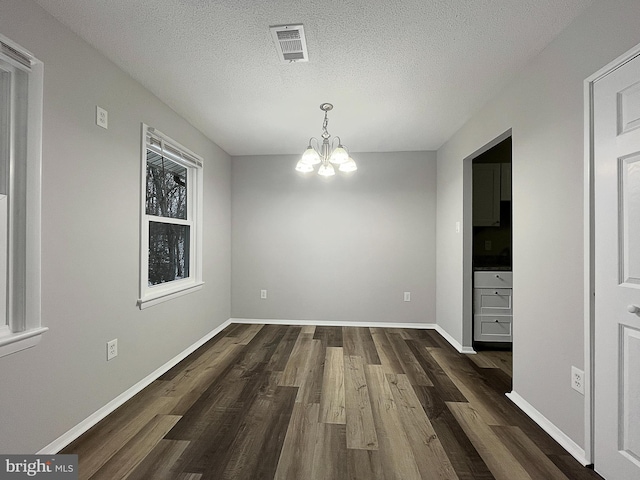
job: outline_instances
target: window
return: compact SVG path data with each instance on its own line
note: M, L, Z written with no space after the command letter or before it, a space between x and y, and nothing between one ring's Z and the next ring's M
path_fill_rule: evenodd
M139 307L143 308L200 289L202 285L201 259L202 231L202 158L153 128L143 125L141 236L141 277Z
M41 326L40 273L41 164L43 65L28 52L0 34L0 357L34 346L47 329Z

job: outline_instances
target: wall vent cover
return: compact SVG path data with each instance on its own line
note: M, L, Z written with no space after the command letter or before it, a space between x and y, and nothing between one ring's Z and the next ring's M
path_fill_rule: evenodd
M306 41L304 33L304 29L302 24L290 25L271 26L270 29L280 59L282 63L308 62L308 55Z

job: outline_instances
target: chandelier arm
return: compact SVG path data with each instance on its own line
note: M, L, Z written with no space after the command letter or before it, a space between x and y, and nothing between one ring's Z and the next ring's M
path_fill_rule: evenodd
M315 140L316 144L316 147L314 148L317 152L320 148L320 145L319 140L315 137L311 137L309 140L309 147L312 147L313 149L312 142L313 141Z

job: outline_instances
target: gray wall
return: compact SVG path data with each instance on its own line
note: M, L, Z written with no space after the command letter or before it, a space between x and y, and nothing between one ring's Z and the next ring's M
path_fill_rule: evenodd
M462 265L463 237L455 232L455 223L463 218L463 160L509 128L513 129L513 244L514 296L514 390L580 445L584 446L584 397L570 388L570 366L584 367L584 339L583 162L583 80L639 42L640 1L634 0L596 2L550 45L499 95L479 112L438 151L437 320L439 324L459 341L463 342L462 286L463 280Z
M436 175L435 152L354 153L359 166L357 173L348 177L336 176L326 181L314 174L305 177L293 170L298 156L268 156L234 157L232 168L232 316L243 318L376 322L435 322L435 249ZM411 291L411 303L403 302L403 291ZM260 300L260 289L268 289L268 299Z
M44 84L42 251L42 321L49 329L38 346L0 359L0 453L24 453L38 451L230 317L230 157L127 75L29 0L3 0L0 4L0 32L32 52L45 65ZM141 311L135 306L138 294L140 166L141 121L155 127L204 157L204 290ZM94 125L96 104L109 111L109 130ZM119 357L106 363L106 341L115 338L119 339Z

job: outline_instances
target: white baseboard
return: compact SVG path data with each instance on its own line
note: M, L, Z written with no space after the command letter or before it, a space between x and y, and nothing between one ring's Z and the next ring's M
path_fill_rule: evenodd
M50 455L55 454L61 450L100 421L138 393L185 358L207 342L230 324L232 320L228 320L210 332L163 365L102 407L77 425L37 452L37 454L46 455Z
M236 318L231 318L230 323L261 324L290 325L298 325L305 326L309 325L328 326L372 327L389 328L403 328L426 329L437 329L436 324L422 323L403 323L381 322L365 322L343 321L308 320L282 319L258 319Z
M584 466L590 464L586 457L584 448L582 448L530 404L522 397L513 390L505 395L527 415L556 441L570 454L579 462Z
M439 325L435 325L435 330L456 349L459 353L466 354L476 354L476 351L471 347L464 347Z

